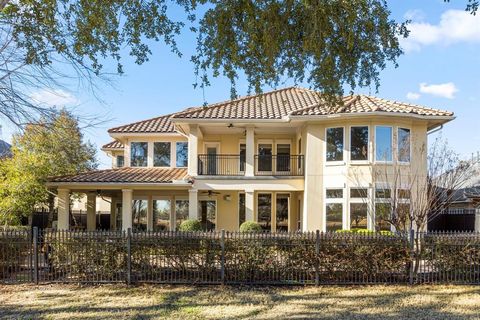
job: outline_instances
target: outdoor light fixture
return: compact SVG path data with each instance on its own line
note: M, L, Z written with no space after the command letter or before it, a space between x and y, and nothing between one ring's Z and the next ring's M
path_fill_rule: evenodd
M231 201L231 195L227 194L229 195L225 195L224 198L225 201Z

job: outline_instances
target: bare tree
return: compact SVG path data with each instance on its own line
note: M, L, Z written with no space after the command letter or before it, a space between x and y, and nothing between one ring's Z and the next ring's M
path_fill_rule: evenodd
M455 190L471 186L471 177L479 174L478 169L478 158L466 161L461 159L459 155L449 148L448 143L439 136L431 145L427 153L427 147L424 143L415 152L426 155L426 168L420 164L410 165L396 161L388 164L376 163L369 169L372 179L373 192L370 197L366 193L364 199L374 219L373 223L377 231L384 230L389 230L391 226L400 231L414 230L423 231L427 229L427 224L438 216L452 203ZM352 182L357 184L364 179L358 171L354 171ZM400 144L399 149L403 149Z

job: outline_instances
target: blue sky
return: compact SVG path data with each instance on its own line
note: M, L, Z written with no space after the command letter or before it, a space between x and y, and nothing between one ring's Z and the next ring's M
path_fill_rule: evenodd
M455 0L448 4L441 0L403 1L390 0L389 5L394 17L399 20L412 19L410 38L402 43L406 52L399 60L399 67L395 68L391 65L381 73L381 86L376 94L374 88L359 89L355 92L373 94L383 98L404 101L455 112L457 119L445 126L441 133L449 142L452 148L462 155L467 156L480 150L480 107L480 14L474 17L463 11L467 0ZM99 147L111 140L107 133L108 128L180 110L187 107L200 105L205 101L202 90L192 88L195 78L190 57L195 51L195 36L186 29L177 41L184 57L179 58L173 54L161 43L152 44L153 54L148 62L140 66L135 65L131 59L124 59L124 76L113 78L113 86L101 86L99 93L101 102L87 91L77 90L67 91L58 91L59 95L40 91L34 93L36 99L57 105L75 106L75 111L90 115L98 114L109 119L108 123L86 130L85 135ZM205 99L208 103L229 99L230 87L228 80L224 78L211 79L212 85L205 90ZM9 141L13 130L9 125L3 124L3 139ZM110 167L110 160L99 150L100 167ZM247 85L243 78L238 83L238 92L242 95L246 94Z

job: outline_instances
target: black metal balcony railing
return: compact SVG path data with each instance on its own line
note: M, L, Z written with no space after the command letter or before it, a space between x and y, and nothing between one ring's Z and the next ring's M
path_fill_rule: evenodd
M255 175L262 176L300 176L304 175L304 155L255 155Z
M254 174L260 176L300 176L304 175L304 155L255 155ZM243 176L245 172L246 161L245 156L241 155L223 154L200 154L198 157L198 175L227 176Z
M245 160L243 156L238 155L226 154L199 154L198 157L198 174L201 175L229 176L240 176L244 175L245 164Z

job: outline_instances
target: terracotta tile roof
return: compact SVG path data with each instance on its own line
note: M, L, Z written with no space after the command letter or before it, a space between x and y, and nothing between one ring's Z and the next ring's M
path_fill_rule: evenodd
M112 128L107 131L110 133L172 133L176 132L174 128L173 124L170 120L173 114L170 114L162 116L153 118L117 127Z
M452 112L424 107L416 105L394 101L387 100L375 97L363 95L353 95L344 97L344 105L336 109L329 108L324 104L319 104L294 111L290 114L293 116L305 116L320 115L337 114L358 113L381 112L395 113L414 114L426 116L453 116Z
M102 146L102 149L118 149L120 150L124 148L124 145L120 142L116 140L114 140Z
M123 168L102 170L97 170L78 174L53 177L49 178L49 182L81 182L86 183L90 182L95 183L171 183L175 180L181 180L187 178L187 168L149 168L127 167Z
M174 115L173 119L281 119L296 110L317 104L321 101L320 94L314 91L306 89L294 87L290 87L252 96L248 96L236 99L213 104L203 107L197 108L191 111L187 111Z
M394 101L363 95L344 96L344 105L333 110L324 103L319 92L307 89L295 87L290 87L260 94L217 103L202 107L189 108L179 112L141 121L109 129L108 133L172 133L176 132L171 119L212 119L227 120L231 119L260 120L278 120L290 116L298 116L319 115L353 113L385 112L424 115L429 116L453 116L451 112L423 107L416 105Z

